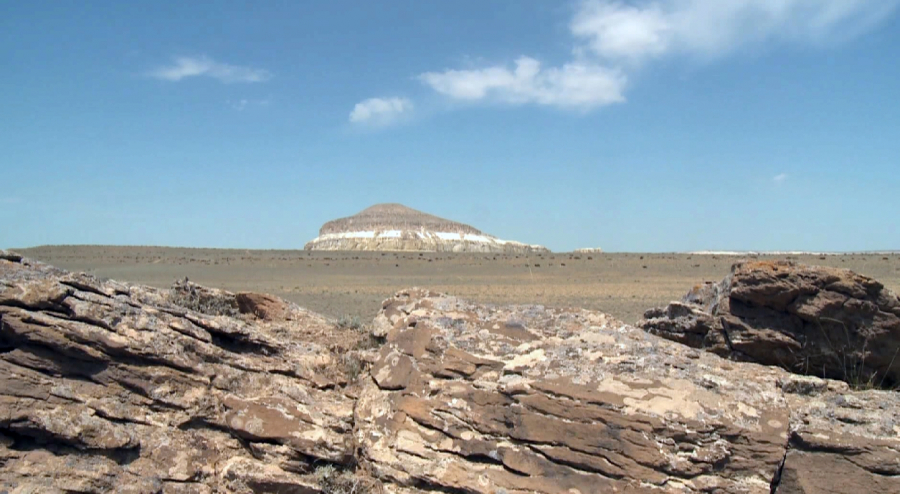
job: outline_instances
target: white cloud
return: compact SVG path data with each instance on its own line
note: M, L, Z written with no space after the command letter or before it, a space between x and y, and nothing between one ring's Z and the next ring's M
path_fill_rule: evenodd
M202 76L211 77L225 83L238 83L265 82L272 78L272 73L266 70L234 65L218 62L206 56L200 57L178 57L174 59L173 64L159 67L150 71L148 75L158 79L175 82L185 78Z
M447 70L443 72L431 72L420 75L419 79L439 93L461 100L475 101L489 98L509 104L523 104L530 103L568 108L588 109L624 101L623 91L627 81L625 76L618 70L591 63L572 62L559 67L542 68L541 63L533 58L523 56L516 60L514 70L502 65L473 70Z
M586 49L602 59L619 62L640 62L666 55L681 54L709 59L724 56L741 48L768 42L781 43L829 44L855 36L874 26L895 11L900 0L666 0L626 2L609 0L585 0L580 5L570 25L571 32L579 41L578 49Z
M271 102L270 99L239 99L241 100L229 101L227 102L234 110L241 111L249 107L264 107L269 106Z
M511 104L535 104L577 109L587 111L624 100L629 76L649 61L675 56L685 56L709 61L761 44L798 44L829 45L852 38L870 29L896 11L900 0L632 0L580 0L569 26L573 41L573 59L557 67L544 67L534 58L521 56L512 69L503 64L472 70L447 70L421 74L418 79L439 93L456 100L469 101L499 101Z
M664 53L668 48L668 37L671 29L670 22L657 3L643 8L616 2L591 1L582 3L570 26L571 32L576 38L587 39L588 47L597 54L611 58L632 58L639 55L658 54Z
M370 98L356 104L354 108L349 115L349 122L356 124L362 124L380 126L387 125L395 123L403 117L409 114L413 109L413 103L405 98L394 97L390 98Z
M776 185L780 185L784 183L789 177L789 175L785 173L781 173L773 177L773 181Z

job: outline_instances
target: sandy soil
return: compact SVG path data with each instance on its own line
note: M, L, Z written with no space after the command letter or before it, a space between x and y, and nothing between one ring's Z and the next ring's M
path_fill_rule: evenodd
M484 303L535 303L550 306L575 306L601 310L627 322L635 322L646 309L678 299L694 284L704 281L719 281L740 257L720 255L658 254L550 254L527 256L427 253L325 252L198 249L154 247L69 246L46 246L15 251L69 270L85 271L98 276L166 288L176 279L187 277L193 282L234 291L256 291L274 294L326 315L337 317L347 314L369 320L376 314L383 300L398 290L414 286L426 287ZM760 256L768 259L787 258L805 263L844 267L875 278L896 292L900 292L900 254L880 255L847 254L832 256Z

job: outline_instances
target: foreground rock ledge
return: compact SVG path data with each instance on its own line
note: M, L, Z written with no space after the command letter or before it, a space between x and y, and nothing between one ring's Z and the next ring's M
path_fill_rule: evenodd
M376 351L366 350L374 339L273 297L232 294L190 286L201 307L238 307L236 317L205 314L174 304L172 292L94 279L0 252L0 492L266 492L293 493L378 492L510 493L693 492L751 493L900 492L900 402L896 393L881 391L851 392L845 383L792 375L778 368L730 361L649 335L595 311L548 309L540 306L486 307L422 290L406 290L387 300L372 329L386 340ZM321 474L328 469L350 472L340 486Z
M314 481L306 477L314 461L351 465L354 397L345 389L348 378L334 347L325 346L331 336L352 343L354 334L338 335L335 326L323 317L282 302L278 319L262 319L250 314L235 318L199 313L174 304L170 292L69 273L7 253L0 255L0 490L12 493L51 492L317 492ZM235 294L207 290L202 294L209 305L218 296L223 308ZM258 309L260 298L242 297L245 307Z
M539 306L495 308L472 305L456 298L414 289L389 299L374 324L388 339L371 371L374 381L361 395L357 410L357 434L363 457L379 477L401 484L435 486L450 492L566 493L613 492L900 492L900 402L896 393L877 391L850 393L846 383L794 376L778 368L732 362L654 337L594 311L549 309Z

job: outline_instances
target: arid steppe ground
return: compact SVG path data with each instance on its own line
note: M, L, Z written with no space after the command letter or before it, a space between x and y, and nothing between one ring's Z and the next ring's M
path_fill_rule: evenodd
M24 255L73 271L83 271L102 277L166 288L177 279L188 277L191 281L233 291L254 291L274 294L321 313L335 317L351 315L367 321L374 317L382 301L398 290L415 286L430 288L482 303L509 304L541 304L549 306L575 306L604 311L626 322L636 322L646 309L678 299L695 283L721 280L740 257L727 255L606 253L589 255L560 253L526 256L430 253L332 252L309 252L297 250L241 250L144 247L88 246L44 246L16 251ZM759 256L764 259L791 259L799 262L847 268L875 278L896 292L900 292L900 253L887 254L805 255Z

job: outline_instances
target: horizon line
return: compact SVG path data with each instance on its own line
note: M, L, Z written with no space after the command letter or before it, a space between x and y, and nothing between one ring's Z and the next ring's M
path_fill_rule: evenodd
M642 251L638 250L618 251L611 251L601 250L600 252L580 253L570 250L557 251L549 250L550 254L663 254L686 255L719 255L723 256L762 255L809 255L828 256L851 255L900 255L900 249L869 250L827 251L801 250L704 250L682 251ZM507 254L499 253L492 253L435 251L349 250L342 251L322 250L307 250L303 248L261 248L239 247L204 247L169 245L131 244L43 244L28 247L0 248L8 252L13 252L46 248L95 247L118 248L152 248L175 249L212 250L258 251L334 252L349 252L358 253L362 252L409 253L431 253L461 255ZM539 255L547 253L533 253L531 254L509 254L512 255Z

